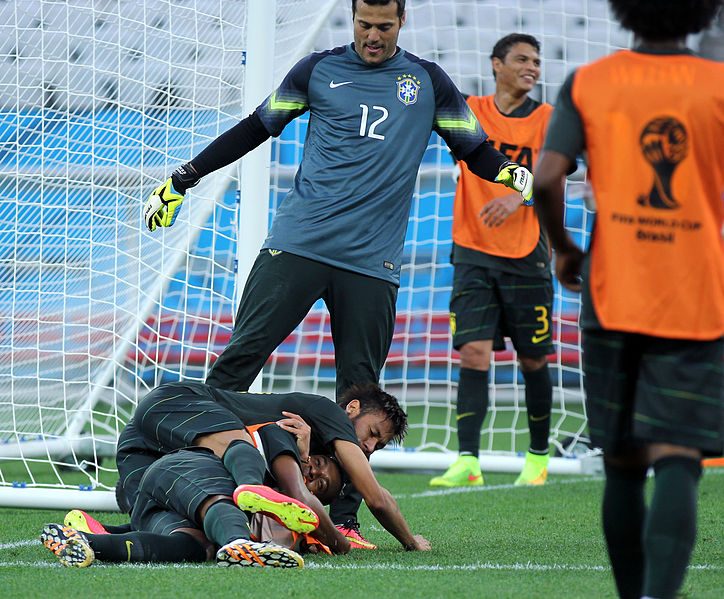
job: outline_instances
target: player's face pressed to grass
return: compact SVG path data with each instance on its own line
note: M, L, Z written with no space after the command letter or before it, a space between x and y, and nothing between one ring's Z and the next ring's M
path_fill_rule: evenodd
M311 455L308 462L302 463L302 473L308 490L318 498L322 504L326 504L330 503L332 499L338 496L342 485L340 470L336 463L330 460L327 456L321 455Z
M377 65L392 57L395 53L400 29L405 19L405 14L400 19L397 14L398 7L397 2L392 1L385 5L369 5L362 0L358 0L356 4L356 10L353 17L354 39L354 48L358 55L367 63L371 65Z
M539 55L535 48L529 44L521 42L513 45L503 59L493 58L493 66L496 76L496 85L513 92L520 91L527 93L532 90L540 77L541 69L541 63Z

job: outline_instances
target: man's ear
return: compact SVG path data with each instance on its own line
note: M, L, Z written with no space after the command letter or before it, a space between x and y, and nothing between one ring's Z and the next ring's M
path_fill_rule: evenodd
M406 19L406 11L403 11L403 12L400 18L400 26L401 28L404 24Z
M358 399L354 399L349 402L345 408L345 411L350 418L356 417L360 412L360 403Z
M492 69L494 73L495 74L499 73L502 69L503 65L503 61L499 58L497 57L493 57L491 61L492 63Z

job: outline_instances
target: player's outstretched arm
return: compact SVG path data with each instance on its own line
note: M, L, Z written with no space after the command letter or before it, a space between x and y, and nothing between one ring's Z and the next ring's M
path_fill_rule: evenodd
M408 550L430 550L430 543L420 535L413 535L392 495L378 483L366 457L358 445L338 439L334 443L334 447L337 458L355 487L362 495L367 506L374 516L387 531L391 534Z
M237 160L267 140L270 136L256 111L215 139L190 162L176 169L170 178L153 191L144 208L144 219L149 230L153 231L158 226L169 227L174 223L182 204L184 195L187 189L196 185L201 178Z
M350 548L349 540L335 527L330 518L328 513L318 498L307 489L298 464L295 458L288 454L283 454L275 458L271 466L272 471L278 483L281 492L302 502L311 508L317 515L319 519L319 524L317 529L311 533L313 537L327 545L332 552L338 554L345 554L349 552Z
M508 160L506 156L500 152L490 143L486 141L478 146L471 152L462 158L472 173L485 180L501 183L521 194L523 203L527 205L532 205L533 176L528 169Z
M200 178L191 162L177 168L167 180L154 190L144 206L144 218L146 225L150 231L154 231L157 226L168 227L172 226L179 214L186 190L196 185Z

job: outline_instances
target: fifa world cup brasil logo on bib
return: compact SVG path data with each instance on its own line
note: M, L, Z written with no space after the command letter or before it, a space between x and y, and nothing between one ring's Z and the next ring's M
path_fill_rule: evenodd
M639 205L660 209L677 209L680 205L673 196L671 190L671 182L676 166L688 155L688 135L686 129L682 123L673 117L659 117L649 122L643 130L640 137L640 146L644 157L654 169L654 182L648 196L640 196L638 200Z

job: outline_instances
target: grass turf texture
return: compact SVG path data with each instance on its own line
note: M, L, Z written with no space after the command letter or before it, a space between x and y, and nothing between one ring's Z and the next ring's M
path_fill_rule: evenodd
M64 589L63 594L110 598L190 598L239 595L305 599L390 597L399 598L454 597L537 598L612 598L616 595L601 533L599 507L603 480L576 476L550 476L547 486L534 488L511 487L515 474L486 474L486 486L472 490L431 490L428 486L429 474L379 474L380 482L393 493L414 533L423 534L433 544L433 552L405 553L396 540L383 530L364 507L359 511L363 535L380 546L376 551L354 550L347 556L308 556L303 570L261 569L221 569L212 564L96 565L83 569L64 568L37 539L44 522L61 522L66 511L0 509L0 597L47 597L49 589ZM720 598L724 582L724 521L720 514L720 499L724 494L724 468L707 469L700 488L699 537L681 597L692 598ZM122 514L93 514L105 523L121 523L126 519Z

